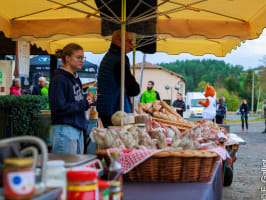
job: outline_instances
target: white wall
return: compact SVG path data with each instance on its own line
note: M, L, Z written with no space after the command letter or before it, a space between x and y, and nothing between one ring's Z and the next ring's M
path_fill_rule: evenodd
M0 83L0 95L8 95L10 91L10 86L12 85L12 81L14 69L15 67L15 61L11 60L0 60L0 72L2 72L2 83ZM2 92L2 88L4 88L4 92Z
M171 90L166 90L165 87L167 84L171 86L172 87L179 83L180 88L179 91L184 97L185 93L185 82L181 79L176 76L169 73L165 71L158 69L146 69L144 68L143 74L143 78L141 90L142 94L146 89L147 84L149 80L153 80L155 84L154 89L159 92L161 99L161 100L166 99L171 99ZM177 95L177 91L173 88L172 91L172 98L173 102L175 100ZM135 74L136 72L136 79L139 83L140 72L140 69L136 69Z

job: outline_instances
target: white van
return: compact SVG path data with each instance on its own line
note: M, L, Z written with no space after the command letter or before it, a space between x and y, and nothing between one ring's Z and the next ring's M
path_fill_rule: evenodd
M201 100L204 101L205 101L206 97L205 99L204 93L200 92L188 92L186 96L185 102L186 104L186 112L184 114L184 118L195 117L203 118L202 117L203 106L197 103Z

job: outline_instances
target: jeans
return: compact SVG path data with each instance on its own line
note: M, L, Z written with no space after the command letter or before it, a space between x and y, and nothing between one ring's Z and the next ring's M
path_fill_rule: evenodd
M52 153L71 154L83 154L84 150L84 144L83 131L75 128L69 125L53 125L52 128Z

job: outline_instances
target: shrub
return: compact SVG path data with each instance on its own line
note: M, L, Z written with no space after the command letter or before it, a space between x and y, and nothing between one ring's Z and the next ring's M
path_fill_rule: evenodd
M34 120L34 114L39 113L40 113L40 110L45 109L48 101L47 97L38 96L24 95L8 95L6 96L0 96L0 110L7 110L13 126L13 129L12 136L29 135L34 135L34 126L36 122Z

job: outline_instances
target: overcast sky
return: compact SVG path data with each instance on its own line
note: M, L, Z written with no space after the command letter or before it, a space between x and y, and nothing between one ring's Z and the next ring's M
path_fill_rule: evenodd
M229 53L224 57L217 57L213 55L208 54L203 56L193 56L190 54L170 55L163 53L147 54L146 58L146 62L150 62L154 64L163 62L167 63L171 62L175 62L176 60L180 60L203 59L210 59L223 60L227 63L235 65L242 65L246 69L253 68L258 66L262 64L261 60L264 55L266 55L266 29L265 29L261 36L257 39L251 40L245 41L247 42L241 44L241 46ZM94 54L90 52L85 52L86 60L99 65L104 55L105 54ZM138 51L136 54L136 63L142 62L143 58L143 53ZM128 55L130 59L130 63L132 64L132 53L129 53Z

